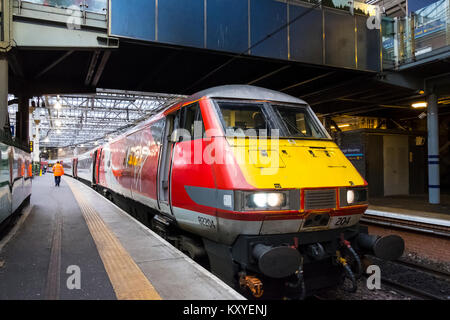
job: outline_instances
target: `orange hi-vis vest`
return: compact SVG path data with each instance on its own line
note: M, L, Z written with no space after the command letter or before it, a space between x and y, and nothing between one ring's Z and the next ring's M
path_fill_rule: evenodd
M60 164L55 164L52 169L54 174L54 176L62 176L64 174L64 170L62 165Z

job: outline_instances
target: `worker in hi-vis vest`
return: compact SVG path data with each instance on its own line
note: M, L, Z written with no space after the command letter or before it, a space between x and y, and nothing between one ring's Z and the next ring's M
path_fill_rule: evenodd
M59 187L61 181L61 177L64 173L64 171L63 167L60 163L59 161L52 167L55 179L55 186Z

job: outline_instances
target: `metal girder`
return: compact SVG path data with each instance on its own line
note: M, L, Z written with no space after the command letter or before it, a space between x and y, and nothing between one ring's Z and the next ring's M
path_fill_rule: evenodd
M95 75L92 81L92 86L95 87L96 87L102 75L108 61L110 57L111 53L111 51L107 51L105 52L104 53L102 59Z
M298 87L303 85L328 76L336 73L333 71L331 72L330 72L323 74L317 76L291 85L287 87L281 89L278 91L282 91L282 92L290 89Z
M90 84L97 64L98 59L101 53L100 51L94 51L92 54L91 62L90 63L84 84L87 86Z
M35 76L35 80L39 78L57 65L69 56L75 51L71 50L70 50L54 61Z
M49 95L34 99L36 106L32 114L33 119L39 119L40 141L41 148L61 148L88 144L93 146L96 141L99 144L118 134L122 133L134 125L146 119L163 108L185 97L180 95L165 94L97 89L97 93L89 94ZM15 109L17 105L13 104L10 107L10 114L11 122L15 121Z
M249 85L253 85L258 82L268 78L274 75L291 67L291 65L286 65L279 68L269 73L263 75L247 83Z
M395 85L396 86L418 91L424 89L424 83L423 79L410 75L396 72L384 72L378 76L378 81L384 83L391 85Z

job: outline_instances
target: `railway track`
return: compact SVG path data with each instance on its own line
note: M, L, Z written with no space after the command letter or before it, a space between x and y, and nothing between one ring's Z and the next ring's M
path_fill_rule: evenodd
M381 283L387 287L406 296L410 296L414 298L429 300L450 300L450 273L438 269L434 267L413 262L402 259L395 261L388 262L382 261L374 257L369 258L382 268ZM428 237L446 239L450 238L450 225L445 221L421 217L392 214L388 212L380 212L376 210L369 210L361 219L361 223L380 227L396 229L405 232L418 233ZM401 218L405 216L406 220Z
M429 293L429 292L404 284L394 281L390 279L382 278L381 281L382 284L406 296L412 296L420 299L427 300L448 300L444 298L444 297Z
M450 273L447 272L433 267L429 266L422 265L417 263L404 260L398 260L394 263L401 265L418 270L418 271L423 272L428 274L450 282Z
M386 286L404 295L427 300L450 300L450 275L448 272L431 267L404 260L388 261L383 261L370 255L370 260L381 268L381 283Z

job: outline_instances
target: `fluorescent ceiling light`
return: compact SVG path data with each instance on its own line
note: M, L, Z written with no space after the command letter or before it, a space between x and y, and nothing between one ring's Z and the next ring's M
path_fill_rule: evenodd
M416 102L418 103L413 103L412 106L414 108L426 108L427 106L427 102Z

